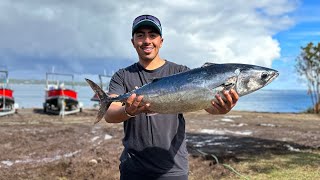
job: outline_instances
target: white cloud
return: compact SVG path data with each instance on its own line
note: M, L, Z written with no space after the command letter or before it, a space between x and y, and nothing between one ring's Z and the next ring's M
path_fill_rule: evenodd
M73 59L78 69L85 69L77 59L103 58L108 59L130 59L134 62L137 56L130 42L132 19L141 14L153 14L159 18L163 24L164 44L160 57L193 67L199 66L208 61L219 63L228 62L238 62L271 66L272 61L280 56L280 49L278 41L271 37L276 33L293 25L293 20L287 15L296 8L297 2L284 0L280 1L265 0L261 1L234 0L218 1L207 0L197 1L174 1L170 0L158 1L113 1L95 0L91 1L79 0L70 1L56 0L47 1L39 0L18 1L2 0L0 4L0 57L6 57L8 63L14 63L14 58L10 59L10 54L41 57L56 56L66 60L72 66L69 59Z

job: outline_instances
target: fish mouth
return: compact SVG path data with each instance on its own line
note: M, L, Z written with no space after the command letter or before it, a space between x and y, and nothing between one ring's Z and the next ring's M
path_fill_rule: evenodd
M270 83L279 76L279 72L277 71L271 71L272 72L269 72L270 76L269 80L268 78L266 85L265 83L265 86L269 84Z

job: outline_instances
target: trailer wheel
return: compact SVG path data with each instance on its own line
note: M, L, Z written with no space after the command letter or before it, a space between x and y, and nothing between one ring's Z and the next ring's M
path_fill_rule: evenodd
M46 113L47 111L47 106L45 104L43 107L43 112Z

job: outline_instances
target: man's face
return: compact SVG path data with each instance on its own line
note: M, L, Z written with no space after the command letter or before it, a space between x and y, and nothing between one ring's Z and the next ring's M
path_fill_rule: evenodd
M133 45L136 50L138 54L140 59L146 61L150 61L154 59L154 58L158 56L159 50L162 46L163 39L153 28L149 27L141 27L135 32L133 37L132 40Z

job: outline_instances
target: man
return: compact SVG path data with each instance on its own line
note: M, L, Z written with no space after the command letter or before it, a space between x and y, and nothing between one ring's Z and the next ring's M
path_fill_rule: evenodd
M142 105L143 97L132 94L124 105L118 102L113 102L107 111L105 116L105 120L110 123L124 123L124 136L123 141L124 149L120 158L121 162L120 167L120 180L133 179L141 180L146 179L177 180L184 180L188 179L188 155L185 138L185 122L183 114L164 114L148 115L150 104ZM123 94L152 81L153 79L170 75L189 70L186 66L179 65L161 58L159 52L163 42L161 22L155 17L150 15L141 15L133 21L131 42L137 53L139 58L138 62L116 72L111 79L109 87L109 92L110 96L115 96ZM235 105L239 97L233 89L228 92L223 92L227 100L223 101L217 94L218 103L212 102L212 107L205 110L211 114L224 114L230 111Z

